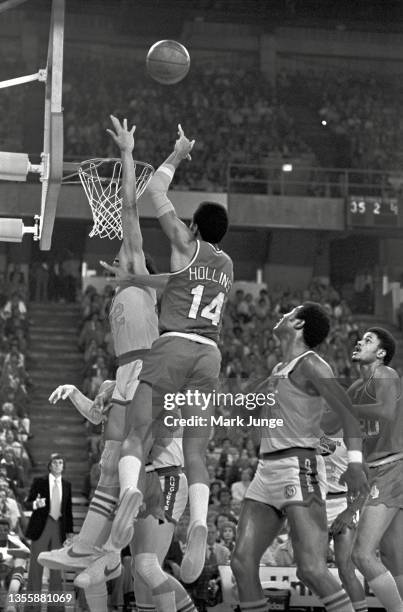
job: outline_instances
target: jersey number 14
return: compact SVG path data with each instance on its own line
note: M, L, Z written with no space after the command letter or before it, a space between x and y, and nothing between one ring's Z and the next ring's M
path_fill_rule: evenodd
M200 316L211 321L212 325L217 326L220 321L221 313L224 302L225 296L223 292L219 292L210 302L210 303L203 307L200 313ZM196 319L198 315L205 287L204 285L198 285L189 292L193 295L193 300L187 318Z

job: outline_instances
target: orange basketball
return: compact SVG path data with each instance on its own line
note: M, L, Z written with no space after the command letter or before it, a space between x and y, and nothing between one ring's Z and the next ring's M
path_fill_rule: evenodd
M147 70L151 77L158 82L164 84L175 84L182 80L188 72L190 67L190 57L186 48L181 44L176 41L170 40L163 40L157 42L149 49L146 60L146 64Z

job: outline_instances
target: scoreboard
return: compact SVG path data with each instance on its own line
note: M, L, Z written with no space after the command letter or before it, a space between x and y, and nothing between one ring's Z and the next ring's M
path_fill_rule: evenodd
M396 228L403 228L403 203L396 198L391 198L367 196L348 196L346 204L346 224L347 228L383 228L387 229Z

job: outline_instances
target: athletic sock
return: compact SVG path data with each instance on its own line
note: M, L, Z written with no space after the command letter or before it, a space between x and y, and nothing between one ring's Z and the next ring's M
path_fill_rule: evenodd
M389 612L403 612L403 603L398 590L395 580L390 572L386 570L386 572L367 582L369 586L376 596L383 607Z
M111 525L110 520L118 500L118 487L110 487L111 493L106 493L105 491L101 491L97 487L92 499L85 519L80 531L79 536L74 542L73 547L75 552L87 552L89 546L102 546L110 530Z
M354 610L350 600L345 590L341 589L339 591L321 599L325 608L327 612L354 612Z
M189 595L187 595L181 600L177 602L177 611L180 612L197 612L197 610L192 600Z
M240 607L241 611L250 612L269 612L270 609L268 601L265 598L263 599L250 602L240 602Z
M155 606L157 612L176 612L175 592L173 591L164 592L155 594L153 589L152 594Z
M134 456L128 455L121 458L119 462L119 474L120 490L121 496L128 487L133 487L138 488L138 482L141 468L142 464L140 460Z
M136 604L137 612L156 612L155 606L152 604L146 604L140 603L136 601Z
M208 505L209 502L210 490L208 486L202 483L195 483L189 486L189 496L190 518L190 527L196 521L201 521L204 525L207 521Z
M108 599L106 582L101 582L92 586L84 591L88 606L91 612L108 612L108 607L107 603Z
M368 605L366 600L361 600L363 601L352 602L352 605L355 611L356 612L368 612Z

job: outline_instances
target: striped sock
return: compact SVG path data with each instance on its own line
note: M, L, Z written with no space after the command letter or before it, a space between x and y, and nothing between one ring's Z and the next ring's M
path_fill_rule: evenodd
M177 603L177 608L178 612L197 612L197 610L190 596L186 596L184 599Z
M153 599L157 612L176 612L175 593L174 591L164 592L155 594L154 590L152 591Z
M242 611L249 612L269 612L269 605L268 601L264 598L263 599L250 602L240 602L240 608Z
M355 611L356 612L368 612L368 605L366 600L361 600L363 601L352 602L352 605Z
M354 609L348 596L345 590L343 588L337 592L333 594L323 598L321 598L324 606L327 612L354 612Z
M392 575L388 570L386 572L367 582L369 586L374 593L384 608L389 612L403 612L403 603L401 598L395 581Z
M156 612L156 610L153 604L146 604L140 603L136 601L136 604L137 612Z
M80 551L80 542L84 548L86 543L94 546L102 546L105 541L105 531L110 532L110 519L118 500L117 494L108 493L101 491L97 488L92 499L85 519L80 531L79 538L73 545L75 552L85 552L84 550Z

